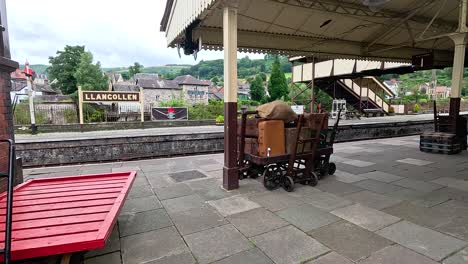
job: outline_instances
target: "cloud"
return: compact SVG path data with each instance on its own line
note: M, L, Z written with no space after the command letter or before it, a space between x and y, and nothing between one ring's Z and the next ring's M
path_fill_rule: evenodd
M8 20L12 58L22 63L27 60L32 64L48 64L48 56L54 56L57 50L62 50L65 45L85 45L87 50L93 53L95 60L100 61L104 67L127 66L137 61L146 66L162 65L171 63L184 64L195 64L193 56L184 56L179 59L177 51L166 47L166 40L163 32L159 32L159 25L163 14L166 1L162 0L64 0L45 0L41 1L33 0L7 0ZM219 59L223 57L223 52L203 51L199 53L198 60ZM261 55L248 55L257 58Z

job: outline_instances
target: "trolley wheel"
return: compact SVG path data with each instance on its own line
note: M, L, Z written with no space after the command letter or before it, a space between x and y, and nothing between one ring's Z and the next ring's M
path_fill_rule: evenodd
M329 175L333 175L336 171L336 164L332 162L330 163L329 164L328 169L328 173Z
M309 185L312 186L316 186L318 183L319 179L316 173L315 172L311 172L311 178L308 182Z
M289 176L285 176L283 179L283 188L288 192L292 192L294 189L294 180Z
M272 165L271 165L267 167L266 167L263 173L263 183L264 187L268 190L272 190L277 189L280 185L280 180L282 176L282 172L280 168L276 166Z

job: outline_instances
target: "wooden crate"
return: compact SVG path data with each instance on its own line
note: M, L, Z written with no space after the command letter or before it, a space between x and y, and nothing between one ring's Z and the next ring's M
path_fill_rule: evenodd
M420 150L426 152L436 153L451 154L456 154L461 152L462 148L462 144L456 134L447 133L443 132L427 132L420 135Z

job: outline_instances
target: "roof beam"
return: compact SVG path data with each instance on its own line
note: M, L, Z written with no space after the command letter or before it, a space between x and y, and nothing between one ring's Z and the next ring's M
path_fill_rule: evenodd
M367 6L335 0L301 0L301 3L295 0L268 0L280 4L315 10L328 13L345 15L353 17L369 17L386 18L398 20L403 16L407 15L406 13L402 13L387 9L382 9L378 11L371 11ZM446 32L450 32L454 30L458 27L458 23L438 19L432 24L432 28ZM413 16L407 21L413 21L419 23L426 24L430 19L420 16ZM307 1L310 5L305 4Z
M370 59L390 61L409 62L411 57L414 55L426 53L432 51L434 52L434 60L437 65L449 65L453 59L453 53L448 51L423 49L406 46L391 48L393 46L377 44L373 46L382 51L378 53L368 53L365 48L359 42L335 39L331 40L314 37L305 37L246 31L238 30L238 46L241 51L251 52L272 53L282 53L292 55L302 55L306 56L319 55L323 57L339 58ZM194 34L203 38L203 44L206 49L222 49L222 28L212 28L202 27L195 30Z

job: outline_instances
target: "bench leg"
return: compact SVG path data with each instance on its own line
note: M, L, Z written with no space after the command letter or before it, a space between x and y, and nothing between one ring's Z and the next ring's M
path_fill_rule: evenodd
M71 256L73 255L69 254L66 254L62 255L62 256L60 264L69 264L71 259Z

